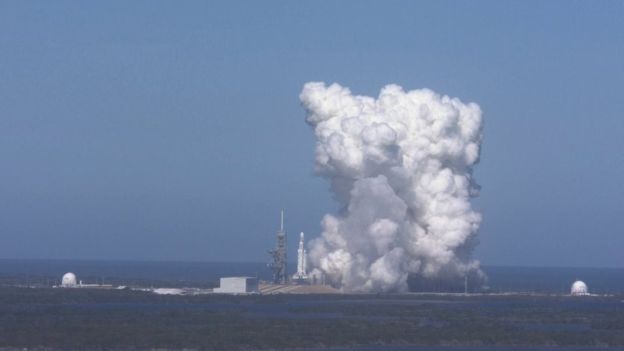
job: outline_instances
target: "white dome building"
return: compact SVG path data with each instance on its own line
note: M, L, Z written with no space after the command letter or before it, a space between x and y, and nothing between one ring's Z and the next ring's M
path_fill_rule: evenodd
M574 296L580 296L589 295L587 285L582 281L578 280L573 283L571 287L571 291L570 294Z
M64 274L62 278L61 285L63 287L75 287L77 284L77 279L75 274L71 272L67 272L69 273Z

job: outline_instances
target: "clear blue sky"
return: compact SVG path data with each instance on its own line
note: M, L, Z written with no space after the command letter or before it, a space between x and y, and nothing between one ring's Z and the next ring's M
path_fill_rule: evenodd
M311 237L318 235L321 216L336 209L324 181L313 176L313 138L297 96L306 81L340 82L356 93L374 95L387 83L397 83L408 89L425 87L480 104L485 114L485 140L476 176L483 192L475 204L485 214L476 255L484 264L624 267L624 1L453 1L361 1L203 2L181 1L0 1L0 258L67 258L266 261L266 249L272 246L281 206L287 209L287 228L293 235L303 230Z

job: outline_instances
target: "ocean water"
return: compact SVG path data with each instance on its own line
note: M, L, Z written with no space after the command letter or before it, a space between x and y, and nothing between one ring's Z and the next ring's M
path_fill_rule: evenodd
M372 346L370 347L340 348L318 349L299 349L295 351L560 351L564 350L569 351L579 351L622 350L622 348L585 347L548 347L512 346L484 346L462 347L409 346Z
M264 262L174 262L134 261L76 260L38 260L0 259L0 282L15 282L52 285L58 282L63 274L70 271L76 273L79 279L85 282L168 285L207 286L218 284L218 278L226 276L252 276L267 280L271 279L271 273ZM520 292L567 293L573 281L580 279L587 283L591 293L610 294L624 293L624 268L584 268L562 267L518 267L484 266L483 269L489 278L485 284L493 292Z

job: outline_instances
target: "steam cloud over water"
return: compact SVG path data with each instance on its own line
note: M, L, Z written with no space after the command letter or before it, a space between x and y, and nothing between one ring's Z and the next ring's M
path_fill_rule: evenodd
M310 242L310 261L316 268L313 274L323 272L329 281L347 291L406 291L408 274L415 274L426 278L455 281L469 274L482 275L478 261L471 259L481 216L471 208L470 198L478 194L478 187L472 178L472 168L479 160L482 126L481 110L476 103L462 103L459 99L439 95L428 89L405 91L398 85L386 85L377 98L353 95L348 88L312 81L304 86L299 98L307 111L306 121L314 128L316 139L316 172L330 180L332 190L343 208L338 214L323 216L321 237Z

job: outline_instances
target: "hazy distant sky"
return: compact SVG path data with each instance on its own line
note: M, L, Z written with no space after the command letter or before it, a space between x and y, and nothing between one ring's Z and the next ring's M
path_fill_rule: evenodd
M313 176L314 138L297 98L305 81L339 82L359 94L376 95L384 84L396 83L408 89L425 87L481 105L484 113L485 140L475 179L482 185L481 197L474 203L484 214L477 257L485 264L528 265L624 266L624 1L488 1L375 1L194 2L190 1L0 1L0 258L67 258L260 261L267 259L266 250L272 246L281 207L285 207L292 257L298 231L317 237L322 214L336 210L325 180Z

